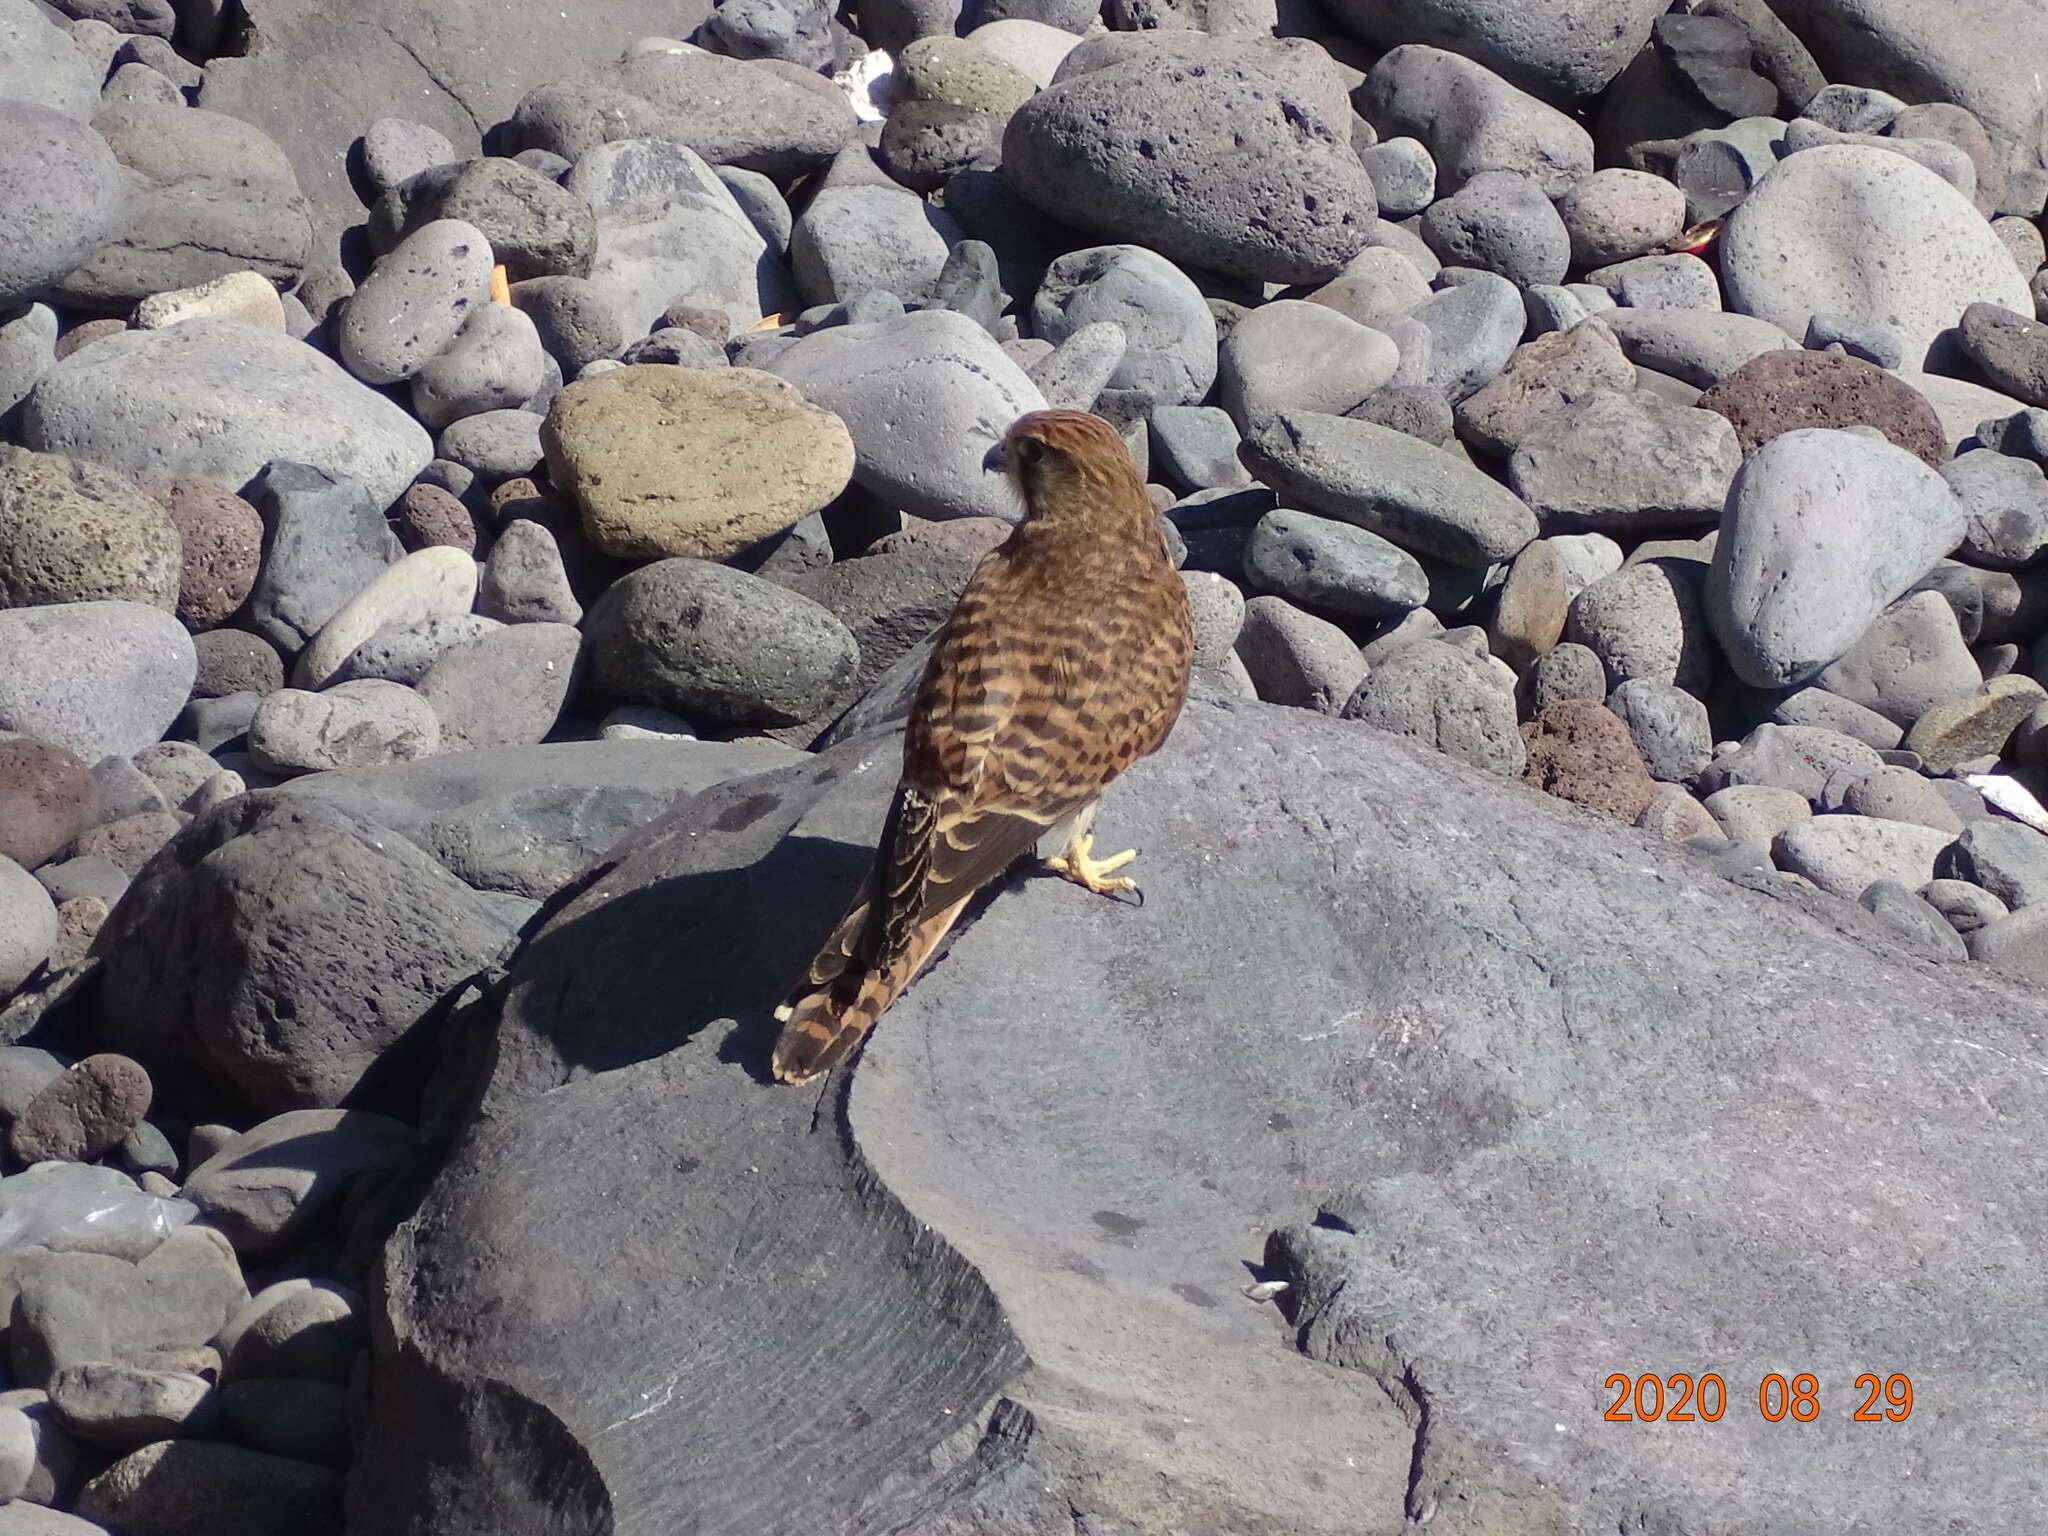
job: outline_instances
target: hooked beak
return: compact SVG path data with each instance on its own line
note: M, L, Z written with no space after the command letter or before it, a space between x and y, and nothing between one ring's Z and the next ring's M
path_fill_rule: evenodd
M1008 460L1005 442L999 439L985 454L982 463L983 472L999 474L1008 470Z

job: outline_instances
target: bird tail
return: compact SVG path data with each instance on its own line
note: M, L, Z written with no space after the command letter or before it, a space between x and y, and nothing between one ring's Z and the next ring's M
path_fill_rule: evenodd
M774 1076L783 1083L801 1083L832 1069L851 1054L885 1011L916 976L967 905L965 897L932 914L911 930L901 949L895 955L869 963L853 952L869 914L866 902L856 904L821 953L804 983L776 1013L783 1026L771 1056Z

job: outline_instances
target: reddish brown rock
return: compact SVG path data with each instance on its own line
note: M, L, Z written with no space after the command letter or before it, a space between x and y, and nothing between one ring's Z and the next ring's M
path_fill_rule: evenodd
M1568 700L1553 705L1537 719L1521 727L1527 753L1524 780L1552 795L1607 814L1633 826L1651 802L1656 787L1622 720L1602 704L1581 700Z
M398 517L400 538L409 552L429 547L454 547L472 555L476 553L476 529L471 515L459 498L442 487L418 482L409 488L402 500Z
M84 761L64 748L29 737L0 741L0 855L31 871L49 861L94 824L101 813L101 797Z
M79 1061L37 1093L10 1129L10 1151L24 1164L52 1161L84 1162L98 1158L121 1143L146 1114L152 1099L152 1083L145 1069L130 1058L116 1054L98 1054Z
M1893 443L1937 468L1948 459L1948 439L1932 406L1918 391L1874 364L1841 354L1793 350L1764 352L1725 377L1696 401L1699 408L1715 411L1730 420L1745 457L1783 432L1804 428L1874 427Z
M189 630L199 632L216 628L239 610L249 595L261 562L264 531L261 517L253 506L217 482L201 477L183 477L150 485L149 490L167 510L182 539L183 559L176 613Z

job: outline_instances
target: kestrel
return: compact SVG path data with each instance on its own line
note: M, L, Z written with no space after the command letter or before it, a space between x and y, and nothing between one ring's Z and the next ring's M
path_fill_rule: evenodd
M1136 890L1135 881L1114 873L1135 858L1134 850L1097 860L1089 827L1098 801L1117 775L1162 744L1182 710L1194 646L1187 593L1166 552L1151 502L1119 433L1099 416L1057 409L1018 419L996 452L1023 492L1025 515L1010 537L981 561L944 626L913 703L905 731L903 768L868 881L778 1016L785 1024L773 1052L773 1071L784 1083L806 1081L843 1061L922 966L976 891L1055 831L1064 850L1048 867L1096 893Z

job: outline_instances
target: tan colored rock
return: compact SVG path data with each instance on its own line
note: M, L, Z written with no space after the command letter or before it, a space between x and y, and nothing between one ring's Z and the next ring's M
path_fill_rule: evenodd
M1915 722L1905 740L1906 749L1918 753L1928 774L1941 774L1970 759L1999 753L2014 730L2048 699L2048 691L2027 675L2009 675L1990 680L1972 694L1938 703L1924 712Z
M1528 544L1513 560L1488 631L1493 654L1521 673L1557 644L1564 627L1570 603L1564 566L1554 548L1541 539Z
M238 321L258 329L283 333L286 329L285 313L277 288L257 271L234 271L192 287L155 294L142 300L135 310L133 322L136 329L159 329L196 318L218 318Z
M637 560L677 556L718 561L773 536L832 501L850 482L854 465L853 441L840 418L805 401L793 386L769 374L742 368L704 370L661 364L620 367L571 384L560 392L541 430L552 483L577 502L590 540L609 555Z

